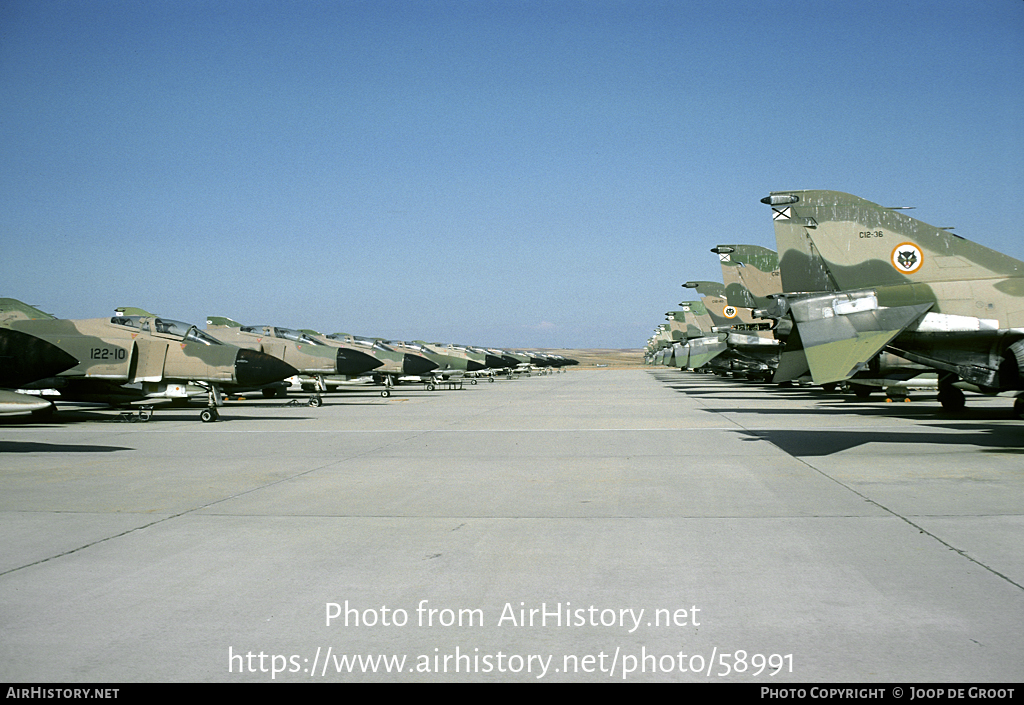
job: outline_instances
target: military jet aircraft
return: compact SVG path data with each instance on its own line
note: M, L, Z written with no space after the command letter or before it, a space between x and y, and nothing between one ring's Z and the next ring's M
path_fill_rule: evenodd
M258 350L283 360L297 369L300 376L312 377L311 383L317 392L327 391L327 376L353 376L375 369L383 364L381 360L350 347L330 344L298 330L267 325L245 326L227 317L208 316L206 332L221 341L244 348ZM283 395L283 388L268 388L263 392L267 396ZM321 402L319 395L315 394L310 399L311 406L319 406Z
M0 328L0 416L12 416L47 412L53 409L52 403L37 396L11 391L41 379L52 377L77 365L79 361L55 345L37 337L12 329Z
M727 334L713 332L711 321L702 302L682 302L680 310L665 313L668 323L660 325L662 346L661 362L655 357L655 364L662 364L683 369L700 369L725 351Z
M731 304L726 298L726 286L722 283L707 281L690 281L683 284L684 288L696 289L702 297L702 302L713 322L715 331L727 333L727 352L715 358L715 367L734 373L738 373L751 379L770 380L778 366L781 343L772 333L770 324L755 320L750 308Z
M756 245L718 245L710 250L718 255L722 271L726 299L731 305L753 309L766 307L769 302L768 296L782 292L778 255L775 251Z
M785 293L777 297L766 312L773 316L790 315L796 324L798 343L816 383L850 379L882 349L940 371L938 399L946 410L964 407L963 387L984 393L1017 392L1014 408L1019 416L1024 410L1024 309L1024 262L864 199L832 190L775 191L761 201L771 206L779 252L782 283ZM792 336L786 350L794 348Z
M0 327L33 335L59 347L78 361L77 365L48 378L38 380L23 388L37 391L54 390L58 399L102 403L117 407L142 408L146 420L154 403L187 403L192 393L187 386L198 385L208 397L208 406L201 414L202 421L212 421L220 417L216 408L222 404L221 384L240 384L257 386L282 379L297 373L293 367L271 356L221 343L189 324L153 316L116 316L109 318L72 320L60 319L14 299L0 299Z
M755 245L719 245L711 250L719 255L729 304L764 310L776 295L782 293L782 283L778 256L775 251ZM904 359L884 349L868 362L866 367L849 379L849 387L859 398L868 398L874 389L883 388L888 399L899 397L909 400L909 389L936 388L936 375L931 368ZM782 355L782 362L776 361L774 381L784 383L797 379L810 383L811 379L806 357L798 343ZM772 319L772 333L781 344L785 344L793 329L792 319L786 316L780 319ZM823 388L830 390L838 387L836 382L822 384Z
M394 349L381 340L352 335L345 333L335 333L325 336L327 340L349 345L360 346L368 353L382 360L384 364L373 371L374 378L385 387L380 396L388 397L396 383L404 377L414 377L418 382L438 367L438 363L412 351Z

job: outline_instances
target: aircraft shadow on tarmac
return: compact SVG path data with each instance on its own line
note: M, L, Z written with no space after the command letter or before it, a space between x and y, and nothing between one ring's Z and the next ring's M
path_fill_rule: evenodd
M1018 428L1010 426L988 426L971 424L965 426L962 430L971 432L963 434L940 431L909 432L902 430L889 432L878 431L802 430L778 430L740 431L747 441L766 440L792 456L803 457L831 455L870 443L886 443L904 447L915 444L927 444L951 446L971 445L980 447L986 452L994 452L1024 454L1024 437Z
M73 426L83 424L108 424L139 423L140 427L148 425L174 421L201 424L197 410L170 409L156 410L147 422L140 423L139 418L130 412L123 414L116 410L106 410L100 411L62 410L43 420L26 417L13 417L0 421L0 426L18 426L24 428L30 428L34 426L47 427ZM244 415L244 407L221 406L221 416L218 423L250 420L283 422L312 419L316 416L305 413L306 407L300 407L281 414L269 415Z
M67 453L82 453L128 451L137 450L134 448L128 447L97 445L55 444L26 441L0 441L0 454L7 453L44 453L48 452Z

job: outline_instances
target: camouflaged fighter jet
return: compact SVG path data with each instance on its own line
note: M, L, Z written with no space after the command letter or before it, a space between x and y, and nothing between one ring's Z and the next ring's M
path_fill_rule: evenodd
M694 289L701 295L704 306L712 320L715 332L726 332L727 351L715 358L713 366L717 371L737 373L752 379L768 380L772 378L778 365L781 345L771 331L771 324L755 320L750 308L733 305L726 298L726 286L722 283L707 281L691 281L683 284L684 288Z
M407 344L422 348L425 356L438 362L439 367L430 374L443 379L462 376L469 372L478 372L487 368L483 362L468 354L468 349L458 349L453 346L445 346L438 344L430 344L419 340Z
M683 369L697 370L702 368L726 350L726 333L712 333L711 320L701 302L681 302L679 310L665 313L668 322L666 331L672 344L664 349L662 364Z
M79 361L55 345L35 336L7 328L0 328L0 417L52 412L53 406L51 402L40 397L13 391L38 380L52 377L77 365Z
M782 293L782 283L778 255L772 250L754 245L720 245L711 250L719 255L729 303L761 310L772 304L772 297ZM849 387L859 398L868 398L874 389L883 388L888 399L899 397L909 400L909 389L934 388L938 382L932 369L904 359L884 350L869 361L866 368L849 379ZM783 383L798 379L810 383L811 377L806 358L801 348L784 354L775 363L773 381ZM774 337L784 345L793 329L792 318L786 317L772 320ZM837 383L826 383L821 386L826 389L835 389Z
M395 385L392 376L399 377L405 374L412 374L411 370L422 368L428 370L434 368L434 363L417 356L407 356L386 346L381 341L342 333L337 333L326 336L319 332L311 329L302 329L303 332L324 343L353 349L373 357L379 364L372 370L371 375L376 384L383 384L385 388L380 395L384 397L390 396L390 389Z
M301 381L305 376L305 386L312 386L315 393L309 400L310 406L319 406L322 402L319 392L327 391L326 376L344 376L360 374L380 366L380 361L358 350L322 342L298 330L268 325L245 326L227 317L208 316L206 333L222 341L248 349L258 350L283 360L297 369ZM278 387L263 390L265 396L283 396L287 390Z
M417 353L397 350L390 347L381 339L374 339L342 333L335 333L326 336L327 339L346 344L358 346L368 353L384 361L384 365L374 370L372 374L376 382L385 386L380 395L386 397L390 396L392 388L403 378L413 378L419 382L433 370L437 368L438 364Z
M466 363L466 375L473 377L488 377L493 383L495 372L506 367L505 360L483 349L463 345L434 343L430 346L443 354L464 359Z
M725 288L725 297L731 305L753 309L766 307L770 302L769 297L774 294L782 293L779 259L775 251L756 245L718 245L710 250L719 256Z
M984 393L1017 392L1014 411L1024 415L1024 351L1024 263L903 214L849 194L832 191L775 191L761 201L771 206L781 264L782 285L786 293L777 298L767 312L772 316L790 315L798 333L787 342L787 351L799 344L816 383L847 379L862 369L884 348L906 359L940 371L938 399L945 409L963 408L963 387Z
M200 415L204 422L220 418L216 408L222 404L221 386L228 384L260 385L279 380L297 373L292 366L270 356L220 343L189 324L153 316L115 316L111 318L71 320L59 319L14 299L0 299L0 326L33 335L57 346L78 360L78 364L50 378L38 380L25 388L45 394L51 389L58 400L104 403L116 407L142 408L141 419L147 420L154 404L187 402L199 386L208 399L208 405Z
M665 365L666 351L669 356L672 356L671 348L675 342L674 335L680 337L683 335L677 332L674 334L669 323L661 323L654 329L654 333L648 340L645 345L645 364L654 365ZM677 328L682 324L677 324Z
M429 378L424 379L428 391L432 391L438 382L452 378L463 376L467 370L469 361L465 358L440 352L419 341L412 342L396 341L386 341L387 345L399 351L421 356L435 363L437 367L429 371Z

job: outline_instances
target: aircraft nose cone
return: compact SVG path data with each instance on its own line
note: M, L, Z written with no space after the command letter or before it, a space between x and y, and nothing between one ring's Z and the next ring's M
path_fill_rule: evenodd
M499 369L507 366L503 358L490 354L486 354L485 361L486 367L492 369Z
M422 356L405 353L403 359L403 372L407 374L418 375L427 373L439 367L438 364Z
M78 364L78 360L57 346L35 336L11 329L0 328L0 387L15 388L27 383L53 376Z
M479 362L472 360L467 360L467 371L477 371L485 369L485 365Z
M338 374L350 376L360 374L384 365L383 361L372 356L357 350L349 348L339 348L337 355L337 366Z
M259 386L282 380L298 374L298 370L281 359L259 351L244 349L240 349L236 357L235 366L235 376L238 384L242 386Z

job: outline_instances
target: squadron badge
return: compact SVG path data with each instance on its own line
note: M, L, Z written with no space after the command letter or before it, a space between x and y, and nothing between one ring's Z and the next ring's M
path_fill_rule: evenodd
M897 245L892 251L890 260L895 269L904 274L912 274L918 271L921 267L923 263L923 253L920 248L910 242Z

